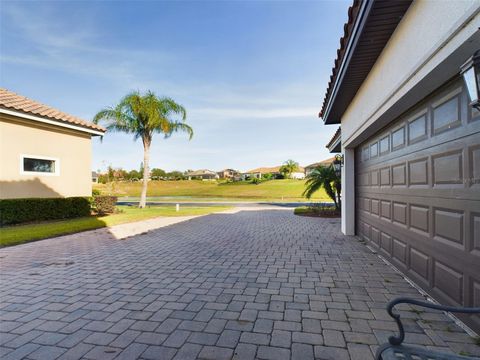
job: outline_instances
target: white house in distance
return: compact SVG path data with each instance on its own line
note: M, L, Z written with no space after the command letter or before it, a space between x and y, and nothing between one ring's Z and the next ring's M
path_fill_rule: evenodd
M441 303L457 306L480 306L480 112L473 107L460 71L461 67L480 47L480 1L391 1L369 0L353 2L320 114L325 124L341 124L341 151L344 157L342 173L342 230L344 234L361 236L389 261ZM478 332L480 328L480 316L461 316L464 322Z
M270 174L275 178L281 175L280 170L281 166L276 166L274 167L262 167L250 170L244 173L243 174L243 178L262 178L263 175ZM305 179L305 169L299 166L298 169L290 174L291 179Z
M91 161L91 137L96 136L102 136L105 132L104 128L17 94L6 89L0 88L0 199L17 198L41 198L83 196L91 196L92 184Z

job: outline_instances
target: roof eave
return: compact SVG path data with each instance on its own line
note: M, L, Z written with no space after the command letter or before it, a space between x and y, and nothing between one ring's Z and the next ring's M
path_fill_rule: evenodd
M3 114L21 118L31 120L38 122L60 127L66 128L74 130L88 133L94 136L103 136L106 130L94 129L81 126L59 121L53 120L47 118L34 115L27 114L23 112L0 108L0 114Z
M339 124L345 111L371 70L413 0L362 0L357 14L352 20L352 30L346 40L344 55L338 61L333 69L332 82L328 85L323 106L319 115L323 120L325 124ZM387 26L378 31L378 23L384 24L387 20ZM343 52L343 42L338 52ZM366 58L365 54L370 54ZM379 32L382 36L378 37Z
M338 94L338 90L344 78L347 69L355 49L358 44L358 39L359 39L373 4L374 0L366 0L361 3L359 11L355 19L355 23L352 31L352 35L349 37L345 53L340 65L338 74L336 77L333 87L332 94L326 104L325 113L322 118L325 124L340 124L340 118L331 119L330 115L332 107Z
M330 143L327 147L330 153L340 153L341 151L341 136L337 137L334 142Z
M337 153L341 152L341 128L339 127L336 131L334 135L328 143L327 142L326 148L328 148L330 153Z

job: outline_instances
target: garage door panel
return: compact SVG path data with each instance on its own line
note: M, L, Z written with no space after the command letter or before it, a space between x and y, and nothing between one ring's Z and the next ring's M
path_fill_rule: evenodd
M470 234L470 239L469 243L470 247L469 247L472 251L476 252L475 256L476 255L480 257L480 213L472 213L471 216L471 220L470 225L471 223Z
M408 186L429 186L429 163L428 158L424 158L416 159L408 162Z
M429 207L413 204L409 204L409 213L410 225L413 229L425 233L428 237L430 230L430 211Z
M438 291L449 297L452 301L459 305L463 305L463 282L464 278L463 273L445 264L438 261L434 261L434 269L433 273L434 283L434 288Z
M399 225L403 226L407 226L407 204L405 203L397 202L393 202L392 206L393 208L393 214L392 218L393 222Z
M430 273L429 269L430 265L430 257L425 253L419 250L412 246L410 249L410 269L420 276L425 283L429 282Z
M480 301L480 120L480 113L471 110L461 81L457 80L421 103L415 109L401 117L360 145L356 151L357 231L367 240L386 258L441 302L453 305L471 305ZM469 316L462 318L474 328L480 331L480 318Z
M392 185L395 186L402 186L402 187L407 185L406 176L406 166L405 162L400 164L394 165L392 167Z
M480 189L480 145L477 145L469 147L469 162L468 166L470 170L469 177L469 181L470 179L469 185L472 187L476 187L479 191Z
M453 211L445 209L433 209L433 228L434 240L441 241L450 246L459 246L463 250L465 249L464 238L464 213L460 211Z
M392 256L398 260L401 263L406 266L407 266L407 244L404 242L394 238L393 241L393 249Z
M471 279L470 284L471 292L471 297L470 306L480 307L480 282L477 281L473 279ZM476 328L480 328L480 316L474 316L472 320L473 323L475 324Z
M456 151L437 154L432 157L432 178L434 186L448 186L450 189L454 184L455 187L464 186L463 179L464 179L463 172L463 155L462 150L456 150Z

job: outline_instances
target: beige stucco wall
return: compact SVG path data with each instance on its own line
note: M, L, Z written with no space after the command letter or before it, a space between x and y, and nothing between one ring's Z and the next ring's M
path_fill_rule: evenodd
M459 67L475 50L465 49L459 52L460 45L476 49L478 44L470 42L472 36L478 35L478 27L480 23L480 0L443 1L421 0L415 0L407 11L382 53L341 119L342 133L342 146L347 147L355 145L355 140L363 131L363 136L371 128L372 132L378 130L371 126L388 110L394 106L418 85L434 70L438 71L440 66L445 66L445 71L441 71L432 78L439 81L443 75L450 77L459 71ZM425 95L417 87L415 95L418 101L432 91L426 83L423 87ZM452 61L453 56L457 57Z
M0 198L51 197L91 196L91 139L89 134L53 126L40 124L30 120L24 120L0 114ZM60 167L58 176L52 175L27 175L21 173L21 154L49 157L59 159Z

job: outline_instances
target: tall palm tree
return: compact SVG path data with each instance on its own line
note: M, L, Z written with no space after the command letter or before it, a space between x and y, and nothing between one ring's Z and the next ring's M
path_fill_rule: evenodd
M291 174L297 170L298 170L299 166L299 164L293 160L292 159L288 159L290 160L285 161L283 165L280 167L279 171L286 177L290 177Z
M311 198L314 193L323 187L329 197L333 200L335 204L335 208L338 210L340 207L341 181L339 176L335 172L333 166L317 166L306 178L305 189L302 195L309 199Z
M185 123L186 117L186 109L168 97L157 97L153 92L147 91L144 95L136 91L123 97L116 106L106 108L98 112L93 119L94 123L104 122L107 130L133 134L135 140L141 138L144 146L143 175L143 183L139 207L143 209L146 205L146 199L149 176L149 165L150 149L154 133L160 133L164 135L164 138L168 138L175 132L187 132L190 140L193 137L193 129ZM181 120L175 120L173 116L179 116Z

